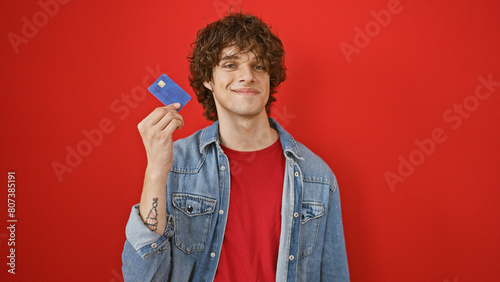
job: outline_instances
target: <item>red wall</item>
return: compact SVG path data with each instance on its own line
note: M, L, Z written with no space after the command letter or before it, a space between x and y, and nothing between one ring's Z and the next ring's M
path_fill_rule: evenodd
M146 155L136 128L137 123L161 103L143 89L160 73L166 73L190 93L186 55L198 29L217 19L230 3L243 6L243 10L255 13L271 24L283 41L287 52L288 79L279 90L273 116L296 138L321 156L333 169L340 184L346 242L352 281L497 281L500 274L499 180L500 140L500 1L425 1L421 0L331 1L278 1L226 0L204 1L70 1L41 0L50 4L47 12L35 1L3 1L0 18L1 82L1 165L4 188L0 193L0 280L32 281L121 281L121 255L125 226L131 205L139 201ZM8 273L7 258L10 254L7 204L9 171L15 171L15 276ZM183 137L210 123L202 118L201 106L193 99L182 112L186 125L175 137Z

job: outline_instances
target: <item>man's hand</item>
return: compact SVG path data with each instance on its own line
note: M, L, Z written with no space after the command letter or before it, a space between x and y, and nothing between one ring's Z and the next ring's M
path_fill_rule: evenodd
M166 176L171 168L173 160L173 142L172 135L175 130L180 128L185 124L182 117L176 110L181 106L177 102L164 107L158 107L137 125L144 144L147 156L147 172L151 173L157 176L162 175Z
M165 229L166 223L166 195L165 191L168 174L173 164L173 142L172 135L175 130L181 128L184 124L183 117L176 111L180 106L179 102L167 106L157 108L138 124L138 128L144 144L147 156L147 165L139 209L140 215L146 226L151 230L158 234L162 235Z

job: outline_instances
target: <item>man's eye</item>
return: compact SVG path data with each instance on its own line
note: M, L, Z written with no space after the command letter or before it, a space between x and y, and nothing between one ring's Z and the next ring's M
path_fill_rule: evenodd
M264 66L258 65L254 66L255 69L261 70L265 70Z
M235 64L227 63L229 64L225 64L224 67L225 68L234 68L235 66Z

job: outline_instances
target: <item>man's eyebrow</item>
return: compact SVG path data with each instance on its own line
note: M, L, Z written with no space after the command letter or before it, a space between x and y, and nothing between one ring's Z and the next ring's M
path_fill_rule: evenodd
M239 56L237 55L226 55L222 57L220 61L222 62L223 61L234 60L238 60L239 58Z

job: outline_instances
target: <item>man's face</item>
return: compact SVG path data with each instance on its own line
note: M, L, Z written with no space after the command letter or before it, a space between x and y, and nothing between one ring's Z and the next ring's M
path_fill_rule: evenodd
M270 86L270 78L262 63L257 61L256 57L252 52L244 51L237 53L235 46L230 46L223 49L221 53L221 60L218 65L214 68L212 81L204 82L204 86L211 90L214 96L217 112L219 118L253 117L259 115L266 115L265 106L269 98Z

